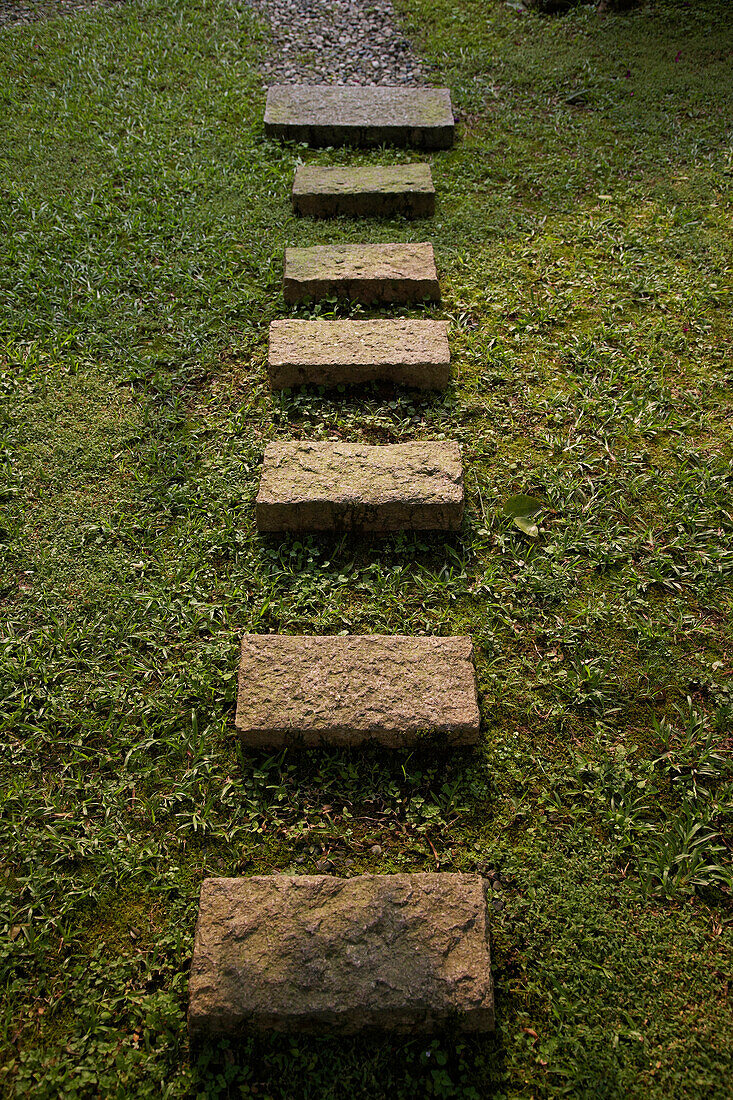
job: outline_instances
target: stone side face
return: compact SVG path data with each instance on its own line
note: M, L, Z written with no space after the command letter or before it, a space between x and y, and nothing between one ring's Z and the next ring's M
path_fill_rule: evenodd
M460 449L457 443L432 441L380 446L340 443L300 442L272 443L266 447L260 486L256 502L256 521L260 532L303 532L312 531L386 533L401 530L425 530L454 531L459 529L463 517L464 495Z
M264 122L266 135L318 145L341 145L368 146L386 144L432 149L450 148L454 138L454 123L449 90L445 88L278 85L268 88Z
M392 748L411 746L429 739L436 748L475 744L479 737L480 725L472 642L468 637L353 636L335 637L268 635L245 635L242 642L236 724L243 742L250 747L280 747L293 744L314 745L355 745L372 740Z
M350 168L333 168L302 165L297 169L292 190L293 211L303 216L318 217L346 216L365 217L382 217L398 215L409 217L428 217L433 215L435 208L435 193L429 164Z
M448 1024L470 1033L486 1033L495 1027L485 881L479 875L444 873L364 875L348 879L322 875L205 879L202 888L189 985L189 1032L193 1045L202 1039L241 1035L247 1032L333 1033L348 1034L375 1030L403 1034L428 1034Z
M271 385L277 389L309 384L328 386L383 381L426 389L444 389L449 382L450 360L447 321L392 320L354 321L350 320L320 321L285 320L273 322L270 327L268 366Z
M432 245L427 243L390 243L384 244L334 245L286 249L283 285L284 300L289 304L307 303L333 296L366 304L411 303L426 301L440 301L440 290Z

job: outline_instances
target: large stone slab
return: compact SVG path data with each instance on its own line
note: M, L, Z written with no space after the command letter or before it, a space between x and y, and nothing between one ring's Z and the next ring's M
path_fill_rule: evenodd
M252 1032L347 1034L373 1030L404 1034L429 1034L448 1024L470 1033L486 1033L495 1027L486 881L476 874L425 873L421 874L363 875L347 879L324 875L289 876L285 875L206 879L202 886L190 976L188 1021L191 1043Z
M261 481L256 502L256 521L260 532L340 532L385 533L400 530L425 530L456 531L462 522L464 495L460 450L457 443L432 441L379 446L322 442L281 442L268 444L265 451Z
M449 382L450 354L448 339L448 323L444 321L399 319L395 320L343 320L327 321L285 320L273 322L270 327L268 368L271 384L276 390L305 384L330 386L378 381L386 381L426 389L444 388Z
M454 122L449 89L441 88L311 85L276 85L268 89L264 123L267 135L317 145L343 145L369 146L387 144L435 149L449 148L454 142Z
M283 288L285 300L290 304L312 302L333 296L372 305L386 303L411 303L440 300L440 291L432 244L425 243L389 243L382 244L333 245L286 249Z
M293 211L303 216L320 217L342 216L381 217L399 215L409 217L428 217L435 213L435 193L429 164L409 164L407 165L347 168L335 167L301 166L297 169L292 190Z
M245 635L242 641L236 725L246 746L278 748L289 744L351 746L372 740L392 748L409 747L430 738L434 746L474 745L479 737L480 725L472 642L469 637Z

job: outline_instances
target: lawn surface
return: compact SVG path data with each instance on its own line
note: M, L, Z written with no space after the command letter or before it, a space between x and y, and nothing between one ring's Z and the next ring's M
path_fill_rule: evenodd
M267 48L264 33L238 0L132 0L126 5L4 31L0 37L0 406L2 606L0 645L0 1093L6 1097L515 1098L731 1097L730 892L731 569L731 316L733 21L727 2L657 3L629 16L540 18L488 0L399 0L409 35L453 93L461 121L456 149L432 156L439 211L430 223L296 223L286 201L296 163L406 162L415 154L283 147L264 140L257 56ZM187 976L200 882L205 875L330 870L339 874L439 869L491 875L498 1034L489 1040L259 1041L189 1059L185 1022ZM484 728L475 754L352 752L243 754L232 731L238 639L242 632L474 634ZM414 313L450 318L455 384L441 397L390 390L272 397L266 381L267 324L285 314L279 287L286 242L433 240L445 295L442 308ZM400 537L380 542L260 539L253 528L253 502L265 442L299 437L374 442L453 437L463 444L469 508L460 538ZM521 532L502 507L513 494L531 494L544 504L536 538Z

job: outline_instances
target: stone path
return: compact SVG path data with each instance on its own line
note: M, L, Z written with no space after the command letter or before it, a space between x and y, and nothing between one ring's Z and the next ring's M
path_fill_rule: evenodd
M440 289L432 245L425 243L390 243L382 244L333 245L286 249L283 288L285 300L288 304L311 303L333 296L370 305L389 303L413 304L425 301L440 302Z
M203 883L190 978L189 1029L192 1042L250 1031L353 1033L371 1029L409 1034L429 1033L450 1024L470 1033L494 1028L486 882L477 875L430 873L341 877L318 875L209 879ZM481 728L471 639L382 636L299 637L246 634L242 642L235 724L245 745L270 749L291 745L347 747L374 740L390 748L410 747L429 737L436 748L476 744ZM255 510L260 532L385 533L400 530L458 531L463 518L464 498L461 450L455 441L420 441L384 446L300 440L267 445ZM425 386L446 384L450 358L445 322L388 319L367 321L279 321L270 326L269 372L273 386L387 379ZM270 134L300 140L363 143L387 140L439 146L454 140L448 90L342 89L280 88L269 93L265 126ZM369 304L441 299L432 245L395 243L286 249L283 297L291 305L335 295ZM294 184L293 205L300 214L382 213L380 204L434 195L427 166L408 166L410 171L301 169Z
M428 1033L450 1022L469 1032L486 1032L494 1027L493 993L488 940L487 882L476 874L427 874L364 875L346 879L320 875L208 879L203 883L190 978L189 1027L192 1042L251 1030L349 1034L372 1028L405 1034Z
M245 635L242 643L236 725L246 746L276 748L292 744L358 745L371 739L391 748L410 747L428 738L436 749L477 743L480 724L471 638L463 637L353 636L300 637L272 635Z
M391 217L397 215L409 217L431 217L435 209L435 193L429 164L419 164L393 166L346 168L330 168L302 165L296 171L292 192L293 211L301 216L322 217L345 216L372 217Z
M382 534L403 530L458 531L463 518L464 496L460 447L454 442L420 442L375 446L354 443L303 442L271 443L266 447L259 491L256 502L256 519L259 532L349 532Z
M424 389L443 389L449 382L450 356L447 321L396 319L392 320L276 321L270 325L268 363L271 386L278 390L306 384L328 386L383 381Z
M454 138L454 119L448 89L390 87L298 86L273 86L268 90L264 123L266 133L271 137L328 146L344 144L355 146L397 145L433 149L450 148Z

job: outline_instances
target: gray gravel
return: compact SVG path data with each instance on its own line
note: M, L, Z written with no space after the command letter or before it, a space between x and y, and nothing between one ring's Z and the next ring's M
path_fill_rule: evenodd
M0 0L0 28L22 24L28 24L44 19L61 15L68 15L80 10L87 10L97 7L108 7L125 0Z
M260 65L266 84L293 83L416 85L430 83L428 69L412 51L401 29L390 0L250 0L251 7L268 23L274 45L269 55L261 60Z

